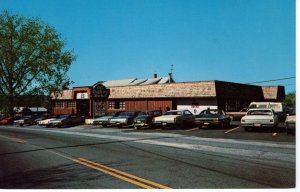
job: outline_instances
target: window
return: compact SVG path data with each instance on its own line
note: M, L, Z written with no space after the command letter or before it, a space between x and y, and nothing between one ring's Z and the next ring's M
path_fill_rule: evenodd
M75 108L76 106L76 102L74 101L68 101L67 103L67 107L70 108Z
M191 112L186 110L185 112L184 110L184 115L192 115Z
M56 101L55 104L55 108L64 108L64 102L62 101Z
M108 107L110 108L108 109L125 109L125 102L123 101L109 101Z

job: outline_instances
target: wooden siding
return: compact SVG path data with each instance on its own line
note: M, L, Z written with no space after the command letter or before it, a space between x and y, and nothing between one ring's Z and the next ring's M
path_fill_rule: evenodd
M108 112L119 111L135 111L152 110L162 110L163 112L165 111L167 106L171 108L169 109L172 109L172 100L123 100L121 101L125 101L125 110L115 109L108 109ZM115 100L111 100L109 101L113 101ZM115 101L119 101L121 100L117 100Z
M176 83L166 84L146 85L134 86L120 87L116 87L110 88L110 94L109 99L132 99L155 98L201 98L216 97L215 81L204 81L200 82L188 82Z

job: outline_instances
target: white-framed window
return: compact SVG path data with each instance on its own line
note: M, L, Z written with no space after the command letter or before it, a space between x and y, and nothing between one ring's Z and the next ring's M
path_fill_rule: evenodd
M55 104L55 108L64 108L64 102L62 101L56 101Z
M75 108L76 106L76 102L74 101L68 101L67 103L67 107L70 108Z
M120 109L124 110L125 108L125 102L123 101L109 101L108 106L109 109Z

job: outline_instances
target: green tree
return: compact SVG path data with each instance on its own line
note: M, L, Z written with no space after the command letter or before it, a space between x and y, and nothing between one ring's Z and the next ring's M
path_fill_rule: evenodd
M295 107L296 105L296 92L292 92L292 93L287 94L284 101L285 104L290 107Z
M11 14L7 11L3 11L0 15L0 95L7 101L3 107L8 109L11 114L15 103L15 99L22 95L50 95L51 92L59 90L65 84L70 84L70 80L66 73L69 69L71 64L76 58L73 54L73 50L65 50L65 40L62 39L60 34L52 27L42 21L38 18L25 18L24 16L14 15Z

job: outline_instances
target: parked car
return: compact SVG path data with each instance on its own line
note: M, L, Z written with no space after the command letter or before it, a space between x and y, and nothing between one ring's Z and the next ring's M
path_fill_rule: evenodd
M61 115L60 117L53 120L51 120L47 126L48 127L66 127L82 124L84 123L85 119L84 117L77 115Z
M290 111L286 118L285 123L286 133L289 134L295 134L296 124L296 113L295 109L292 111Z
M188 126L194 124L194 117L192 113L188 110L170 110L172 111L168 111L161 116L155 117L153 120L153 126L163 126L170 127L183 128L186 126Z
M38 116L24 116L19 119L17 120L14 120L14 125L20 125L18 126L28 125L32 125L34 124L34 120L38 118Z
M109 126L110 124L110 119L116 117L118 117L119 116L121 112L112 112L98 118L95 118L93 122L94 125L96 125Z
M228 114L227 116L224 111L219 109L206 109L208 110L203 110L200 114L195 116L195 124L200 128L202 128L204 126L215 126L228 127L230 126L231 118Z
M248 131L254 128L260 128L265 127L270 128L273 130L277 128L278 126L278 116L274 111L273 109L269 108L251 108L253 109L249 109L246 115L241 120L241 126L244 127L246 131Z
M119 127L132 125L134 121L134 118L137 117L137 116L140 111L130 111L126 112L121 112L119 115L119 116L111 118L109 122L110 125L113 126L117 126Z
M52 120L59 118L59 115L53 115L43 120L39 120L38 123L39 126L47 126L50 122Z
M33 124L36 125L38 124L38 122L46 119L49 118L50 115L49 114L45 114L40 116L39 116L34 120Z
M139 129L143 127L150 127L151 129L152 125L152 121L154 117L160 116L162 115L162 111L160 110L147 110L149 111L144 111L140 112L136 118L134 120L134 125L135 129Z
M5 125L13 124L14 120L17 120L21 118L20 116L10 116L8 117L7 117L1 120L0 123L0 124Z
M224 114L231 116L233 121L240 121L243 116L245 116L248 110L248 108L243 108L243 109L237 112L227 112Z
M273 109L275 113L276 113L278 117L278 121L280 122L284 122L286 118L286 107L284 103L280 102L252 102L249 104L249 108L268 108Z

